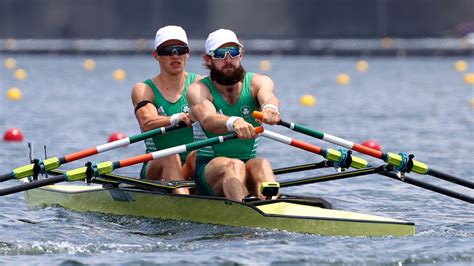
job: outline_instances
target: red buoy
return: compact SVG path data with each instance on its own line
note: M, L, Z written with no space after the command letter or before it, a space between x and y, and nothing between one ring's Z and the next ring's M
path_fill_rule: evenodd
M24 140L23 139L23 134L20 129L14 128L9 128L4 134L3 140L6 142L18 141L17 142Z
M361 145L380 151L381 151L381 147L380 146L376 141L372 140L367 140L361 143Z
M109 136L108 141L109 142L111 142L122 139L127 138L127 135L122 133L114 132L116 133L113 133Z

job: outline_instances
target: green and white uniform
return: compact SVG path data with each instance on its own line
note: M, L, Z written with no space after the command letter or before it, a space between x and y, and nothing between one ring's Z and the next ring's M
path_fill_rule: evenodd
M183 92L180 98L176 102L172 103L165 99L151 79L147 79L143 83L147 84L153 91L154 95L154 99L153 103L157 109L159 115L166 116L170 116L177 113L189 113L189 106L186 97L186 93L188 86L194 82L198 74L188 73L185 83ZM151 138L145 140L146 152L148 153L172 147L183 144L189 143L193 141L193 129L189 127L179 129L169 133ZM146 168L146 163L144 163L140 174L141 178L145 178ZM179 154L183 164L184 163L189 152Z
M195 174L196 184L199 193L205 195L214 195L213 191L206 182L205 177L204 169L209 161L216 157L226 157L239 159L245 161L256 157L256 151L259 140L258 135L256 139L235 139L211 146L206 147L198 150L197 154ZM243 80L242 89L238 101L232 105L228 104L215 87L208 76L200 81L207 86L212 96L214 105L218 113L228 116L237 116L241 117L247 122L255 126L259 125L252 115L252 111L257 111L257 103L252 94L251 88L251 84L253 73L246 73ZM202 140L213 137L217 135L203 129L199 123L193 123L194 141Z

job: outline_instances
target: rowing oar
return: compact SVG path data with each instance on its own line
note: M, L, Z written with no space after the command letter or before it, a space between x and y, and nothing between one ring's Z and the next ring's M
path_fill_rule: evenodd
M43 179L16 186L11 187L0 190L0 196L8 195L14 193L66 181L80 181L92 176L97 177L101 175L110 173L115 170L121 168L173 155L199 149L204 147L221 143L225 141L237 138L235 132L227 135L213 137L211 138L195 142L181 145L153 152L114 162L109 161L96 164L97 163L88 163L90 167L83 167L70 170L62 175ZM254 131L258 134L263 132L263 127L256 127Z
M397 154L389 152L384 152L356 143L328 134L311 129L301 125L280 120L279 124L292 130L329 142L376 158L381 159L389 164L394 166L396 171L404 172L408 172L412 171L419 174L429 175L435 177L470 188L474 188L474 183L430 168L427 164L414 160L412 155L409 156L405 154ZM260 112L253 112L253 116L258 119L262 119L264 115Z
M334 163L331 161L326 160L319 162L315 163L311 163L300 165L293 166L274 169L273 172L275 175L279 175L297 172L319 169L323 168L334 167Z
M394 173L388 171L389 169L384 166L380 166L385 167L383 172L380 171L380 167L374 167L370 166L369 163L362 159L351 155L347 156L341 151L338 151L330 149L324 149L315 145L291 138L271 131L266 129L261 135L285 144L318 154L334 162L342 168L346 168L351 167L361 169L361 168L372 169L373 173L378 173L385 176L404 182L435 192L461 200L471 203L474 203L474 198L455 191L450 190L423 182L407 176L405 175L401 177ZM337 175L337 177L344 176L340 178L350 177L350 173L349 175ZM366 174L370 174L371 170L367 170ZM323 181L327 181L331 178L327 178ZM374 171L378 168L377 172Z
M352 156L346 152L341 150L340 151L328 148L329 149L322 148L312 144L299 140L288 137L266 129L260 134L263 136L277 141L285 144L305 150L313 153L318 154L329 160L334 162L336 167L345 168L352 167L358 169L365 168L369 167L369 163L365 160L356 156Z
M90 156L134 143L156 136L161 135L173 130L186 127L186 123L180 123L177 125L158 128L139 134L126 138L83 150L60 157L53 157L43 160L38 160L37 163L32 163L15 169L11 172L6 174L0 175L0 182L6 181L12 179L19 179L39 173L43 173L55 169L64 164Z

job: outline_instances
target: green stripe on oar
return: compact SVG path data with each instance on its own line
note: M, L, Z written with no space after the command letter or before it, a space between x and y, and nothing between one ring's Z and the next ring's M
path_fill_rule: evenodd
M237 138L235 132L227 135L218 136L204 140L177 146L130 158L114 162L109 161L96 164L94 164L90 167L83 167L70 170L64 173L62 176L54 177L53 181L42 181L50 178L41 179L42 182L36 183L39 185L34 185L35 181L6 189L0 190L0 196L22 191L47 185L64 181L81 181L87 178L91 174L87 171L93 171L93 176L98 176L108 174L117 169L140 163L146 162L151 160L165 157L176 154L199 149L207 146L221 143L225 141ZM257 127L255 130L257 134L263 132L263 127Z
M97 146L66 155L60 158L56 157L52 157L39 162L40 171L43 173L57 168L63 164L67 163L110 150L121 147L156 136L161 135L174 130L186 127L186 123L180 123L177 125L158 128L139 134L133 136ZM6 181L12 179L21 179L35 174L35 164L33 163L16 168L12 172L0 175L0 182Z
M279 124L295 131L344 147L382 160L397 168L404 166L407 158L405 158L399 154L379 151L356 143L322 132L317 131L297 124L288 122L281 120ZM474 188L474 182L472 182L432 169L426 164L416 160L412 160L413 164L411 171L420 174L429 175L435 177L470 188ZM263 113L254 111L253 114L254 118L263 119Z

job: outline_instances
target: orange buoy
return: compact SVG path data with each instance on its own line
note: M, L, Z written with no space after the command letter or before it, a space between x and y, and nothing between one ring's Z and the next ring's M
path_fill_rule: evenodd
M122 133L117 132L113 133L109 136L108 141L109 142L111 142L122 139L127 138L127 135L123 133Z
M9 128L4 134L3 140L6 142L11 142L16 141L18 142L23 140L23 134L20 129L14 128Z
M372 140L367 140L361 143L361 145L380 151L381 151L381 147L380 146L376 141Z

